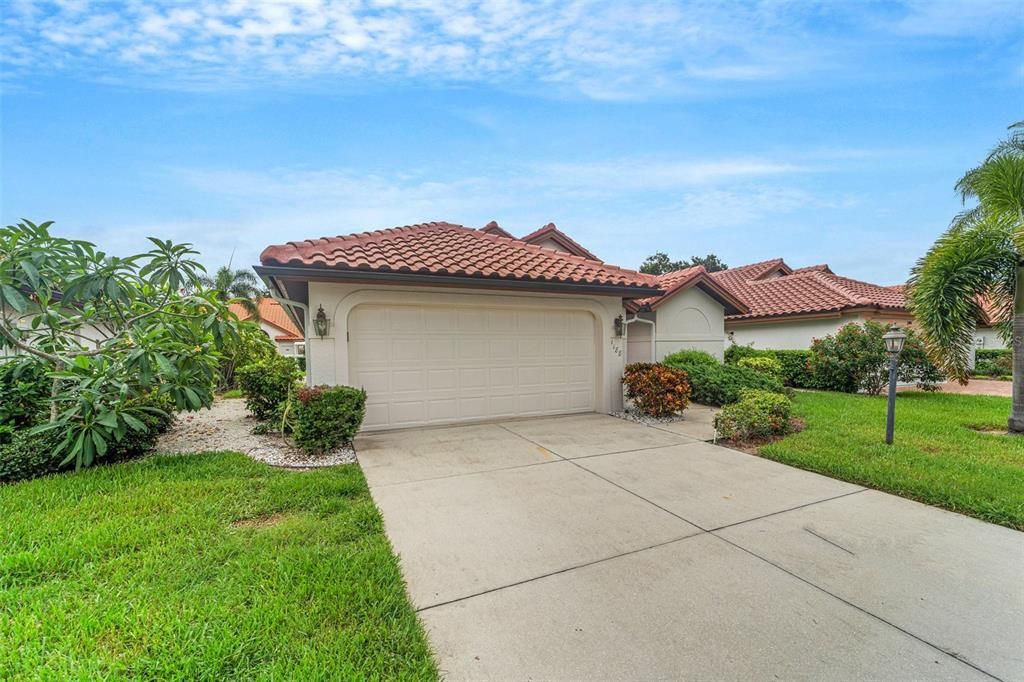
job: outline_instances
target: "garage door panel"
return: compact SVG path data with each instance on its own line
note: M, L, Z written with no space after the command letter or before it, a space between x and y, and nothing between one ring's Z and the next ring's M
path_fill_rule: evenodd
M432 338L428 337L426 340L426 359L430 362L436 362L456 359L458 355L458 345L455 339L449 338Z
M458 348L458 355L460 360L483 360L487 358L488 343L485 339L475 338L460 338L456 340Z
M391 353L390 360L392 364L396 363L401 364L416 363L424 361L423 352L424 343L422 339L391 338Z
M351 383L365 387L368 394L365 428L369 429L594 410L595 403L596 357L593 317L586 311L501 309L434 306L359 306L349 315Z
M391 391L396 393L407 392L420 392L427 388L426 373L422 370L399 370L391 372Z
M438 391L457 388L458 384L458 371L455 369L440 369L428 371L428 388L433 391Z

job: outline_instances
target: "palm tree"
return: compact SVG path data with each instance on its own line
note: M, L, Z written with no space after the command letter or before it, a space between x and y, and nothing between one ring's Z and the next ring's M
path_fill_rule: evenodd
M1024 433L1024 125L1023 121L1010 126L1010 135L996 146L981 165L967 172L955 186L963 202L974 199L978 204L957 215L948 230L918 262L911 274L908 303L920 327L933 360L953 378L966 381L969 354L973 349L973 334L982 314L982 305L988 301L995 311L1001 335L1011 345L1013 354L1013 399L1009 425L1010 432Z
M203 286L215 292L219 300L226 302L235 302L240 304L249 314L252 319L259 320L259 311L257 301L263 293L259 286L260 282L252 271L248 269L233 269L230 264L218 268L213 277L203 275L200 279Z

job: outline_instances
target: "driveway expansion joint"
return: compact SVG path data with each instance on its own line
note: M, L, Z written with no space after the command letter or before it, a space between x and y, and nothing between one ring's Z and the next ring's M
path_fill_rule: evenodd
M806 578L737 543L711 531L711 535L722 540L736 548L817 590L884 624L889 626L941 653L999 682L1004 682L1003 679L989 672L958 653L947 649L926 639L859 605L844 598Z
M706 531L698 530L692 533L647 546L619 553L535 576L467 595L420 607L416 607L415 611L419 613L440 607L464 601L510 588L527 584L550 577L567 573L579 569L603 563L683 541L689 539L709 535Z

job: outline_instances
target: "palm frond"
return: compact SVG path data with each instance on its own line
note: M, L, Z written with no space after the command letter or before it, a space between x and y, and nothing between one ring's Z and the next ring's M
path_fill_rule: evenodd
M967 374L968 359L973 347L975 329L983 316L980 301L985 296L1001 290L1012 296L1017 256L1012 240L1014 224L1004 215L979 213L946 232L914 267L908 287L908 305L920 327L930 356L937 365L953 378L964 380Z

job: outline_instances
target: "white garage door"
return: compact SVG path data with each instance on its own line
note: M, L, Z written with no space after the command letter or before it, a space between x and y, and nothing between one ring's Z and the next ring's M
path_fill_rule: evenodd
M348 316L350 384L364 387L368 394L365 429L392 428L496 418L594 411L595 407L595 329L592 315L585 311L486 308L482 307L367 305L356 307Z

